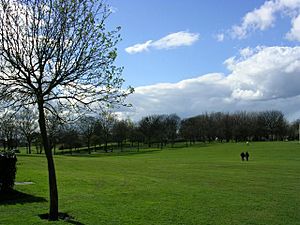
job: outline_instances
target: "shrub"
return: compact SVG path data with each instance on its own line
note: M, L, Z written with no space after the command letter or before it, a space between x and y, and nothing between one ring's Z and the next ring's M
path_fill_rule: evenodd
M8 151L4 152L0 152L0 193L3 193L9 191L13 189L16 173L16 165L17 159L14 151Z

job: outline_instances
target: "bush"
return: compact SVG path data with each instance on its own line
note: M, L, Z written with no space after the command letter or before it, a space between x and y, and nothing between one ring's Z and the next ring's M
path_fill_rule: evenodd
M0 152L0 193L3 193L9 191L13 189L16 173L16 165L17 159L14 151L8 151L4 152Z

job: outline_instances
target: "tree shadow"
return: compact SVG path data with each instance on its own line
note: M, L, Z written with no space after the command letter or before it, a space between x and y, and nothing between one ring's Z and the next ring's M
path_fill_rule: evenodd
M92 153L94 154L77 154L67 155L67 154L64 156L73 157L103 157L120 156L136 155L147 154L152 154L157 153L163 151L160 149L146 150L142 150L142 148L140 151L134 150L136 151L125 151L127 150L122 151L118 151L105 153L101 152L102 153L94 152Z
M3 193L0 193L0 205L9 205L22 204L40 202L47 202L47 200L45 198L32 195L21 192L15 190L11 190L11 191Z
M73 217L66 213L59 212L58 216L59 220L63 220L64 221L67 223L73 224L76 225L84 225L84 224L80 222L75 220L74 217ZM40 214L38 215L41 219L46 220L50 219L49 218L49 214L47 213L43 214Z

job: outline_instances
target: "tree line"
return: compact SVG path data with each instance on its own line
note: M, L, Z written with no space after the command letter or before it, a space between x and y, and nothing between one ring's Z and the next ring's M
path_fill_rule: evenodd
M84 147L89 154L93 149L100 149L106 152L111 151L112 145L118 148L122 151L125 146L139 149L142 144L145 147L155 147L162 148L167 145L174 146L175 142L183 142L192 143L200 141L203 142L257 141L293 140L298 139L299 131L299 120L289 123L282 112L273 110L274 111L248 112L243 111L232 113L214 112L183 119L175 114L149 115L136 122L126 119L121 120L117 118L115 114L107 112L92 116L83 116L72 122L63 122L60 118L56 117L51 114L47 115L46 123L50 146L55 153L67 149L71 151ZM38 117L34 111L30 110L23 110L18 113L6 112L1 115L0 130L0 143L4 149L12 149L21 146L25 146L29 155L32 151L32 146L34 145L37 153L42 153L43 149L40 133L38 127Z
M183 138L192 142L195 141L209 141L207 142L215 141L226 142L233 141L237 142L242 141L266 141L293 140L298 138L298 128L299 120L289 123L281 111L269 110L270 111L252 112L243 111L232 113L224 113L220 112L212 113L207 113L182 120L180 130L180 132Z

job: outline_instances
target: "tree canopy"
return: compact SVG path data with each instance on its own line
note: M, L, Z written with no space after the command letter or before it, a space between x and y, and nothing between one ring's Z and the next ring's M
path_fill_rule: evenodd
M33 105L37 107L39 116L38 120L43 144L47 158L49 177L50 199L50 207L49 220L58 220L58 199L54 164L46 126L46 111L56 114L56 108L79 111L85 109L90 110L97 106L102 107L117 104L124 104L124 98L133 92L133 88L122 89L123 80L121 76L122 68L117 67L113 64L117 56L116 44L120 41L119 27L111 31L107 31L106 21L110 13L110 7L102 0L74 0L70 1L54 0L0 0L0 99L6 107L13 107L17 109Z

